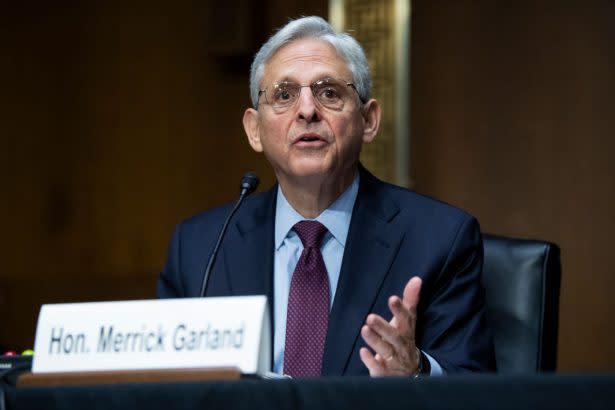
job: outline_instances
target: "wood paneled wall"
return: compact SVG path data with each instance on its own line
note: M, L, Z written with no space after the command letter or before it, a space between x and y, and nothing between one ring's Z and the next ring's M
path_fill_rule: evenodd
M539 1L521 0L516 2L415 0L413 4L412 31L412 105L411 151L412 175L417 189L463 207L478 217L484 231L520 237L545 239L557 243L562 249L563 274L560 306L559 369L563 371L615 369L615 334L611 319L614 315L615 262L613 258L611 237L615 231L615 139L612 134L615 127L615 4L611 1Z
M248 72L252 56L263 41L289 18L304 14L327 14L327 1L273 0L254 2L249 0L205 1L39 1L4 4L0 16L1 145L0 149L2 198L0 212L3 233L0 237L0 310L9 325L0 326L0 346L21 349L32 346L35 323L41 303L155 297L155 280L165 258L167 244L175 224L194 213L236 198L240 176L253 169L261 176L263 190L273 182L273 175L263 157L250 151L240 122L245 108L249 105Z

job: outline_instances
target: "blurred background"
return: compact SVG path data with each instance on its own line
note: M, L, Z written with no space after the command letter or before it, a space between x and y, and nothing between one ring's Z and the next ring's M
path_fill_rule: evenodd
M294 16L329 14L328 0L122 1L35 1L6 3L0 6L0 233L0 347L19 351L32 346L38 311L42 303L154 298L156 277L165 260L167 244L175 224L194 213L236 198L239 178L250 169L261 175L261 191L275 182L265 159L249 150L240 120L249 103L248 72L252 56L272 32ZM408 72L410 140L407 150L407 180L414 189L461 207L478 217L484 232L553 241L561 247L563 271L560 308L558 371L566 372L615 370L615 301L615 266L611 238L615 230L615 102L615 2L606 0L569 1L413 0L411 4Z

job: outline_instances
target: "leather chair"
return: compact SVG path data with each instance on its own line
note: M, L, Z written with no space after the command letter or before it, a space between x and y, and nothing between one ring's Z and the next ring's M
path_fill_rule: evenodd
M487 320L493 332L498 373L507 374L531 373L555 370L556 364L560 281L561 277L560 251L557 245L542 241L515 239L492 235L483 235L484 251L483 283L486 292L487 310Z

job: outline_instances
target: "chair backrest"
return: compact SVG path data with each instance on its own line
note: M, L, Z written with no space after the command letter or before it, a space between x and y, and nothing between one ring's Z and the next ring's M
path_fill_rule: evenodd
M498 373L533 373L543 371L554 371L556 365L559 300L561 274L560 251L556 244L542 241L515 239L492 235L483 235L485 255L483 274L483 283L486 292L487 308L487 320L493 332Z

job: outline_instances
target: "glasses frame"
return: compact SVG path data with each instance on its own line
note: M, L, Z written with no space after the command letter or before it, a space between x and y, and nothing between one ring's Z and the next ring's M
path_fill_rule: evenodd
M361 104L365 104L365 102L359 93L354 83L343 80L330 77L326 77L315 81L309 84L302 84L290 81L286 81L276 82L272 83L271 86L260 89L258 93L257 108L261 105L260 98L264 93L266 104L271 106L274 110L276 107L272 104L268 101L266 92L268 88L283 83L290 83L295 84L299 86L299 91L295 100L291 104L284 108L284 111L286 111L295 105L299 99L301 93L301 89L306 87L310 88L310 90L314 99L317 103L325 108L330 109L320 102L315 92L314 88L317 84L327 80L333 80L338 81L353 89L356 93L359 100ZM282 107L277 107L279 109Z

